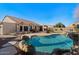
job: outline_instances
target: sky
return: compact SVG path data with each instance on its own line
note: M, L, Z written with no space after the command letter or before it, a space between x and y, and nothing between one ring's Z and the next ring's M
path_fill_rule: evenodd
M15 4L10 3L6 4L8 3L4 4L3 3L1 4L0 5L0 20L2 21L5 16L12 16L20 18L27 20L29 20L37 23L40 24L53 25L59 22L63 23L66 27L67 26L75 22L76 20L74 17L74 12L78 4L71 3L73 4L69 3L71 4L67 3L15 3L17 4L13 3Z

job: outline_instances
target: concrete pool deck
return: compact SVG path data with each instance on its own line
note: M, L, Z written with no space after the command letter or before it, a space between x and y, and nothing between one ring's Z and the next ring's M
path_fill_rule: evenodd
M0 35L0 38L16 38L18 36L10 35Z
M54 34L65 34L63 33L51 33L39 32L40 33L35 33L23 34L11 35L0 35L0 38L16 38L17 36L21 36L25 35L28 36L37 35L42 36Z
M24 36L29 36L30 37L34 35L41 36L45 36L53 34L66 34L64 33L46 33L42 32L40 33L34 33L24 34L21 36L26 35Z

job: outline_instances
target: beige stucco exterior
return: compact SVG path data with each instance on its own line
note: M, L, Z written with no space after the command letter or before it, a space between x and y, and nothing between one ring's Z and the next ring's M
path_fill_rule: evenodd
M0 24L0 35L4 34L3 33L3 26L4 25Z
M66 31L66 28L58 28L54 27L53 30L55 32L61 33Z
M3 34L8 34L16 32L16 28L17 30L16 26L16 22L12 20L8 17L5 17L2 22L3 27L2 28Z
M75 32L79 32L79 28L78 30L77 25L79 25L79 22L74 23L65 28L69 31Z
M3 26L3 34L15 33L17 28L16 29L16 24L12 23L4 23Z
M8 34L12 33L21 32L25 32L30 31L29 28L30 27L32 27L32 29L36 30L34 31L39 31L39 25L35 25L37 24L30 21L21 20L21 19L9 16L8 16L4 17L4 18L1 23L0 26L0 34ZM28 29L25 31L25 27L27 27ZM22 29L22 31L20 30ZM22 25L22 28L21 27Z
M3 20L0 24L0 34L7 34L19 32L24 32L31 31L29 29L26 31L24 29L25 26L30 27L31 25L32 29L32 30L39 31L40 29L40 25L37 25L34 23L26 21L21 20L18 18L12 17L12 18L7 16L6 17L5 16ZM53 32L57 32L57 33L61 32L59 33L64 32L71 31L75 32L79 32L79 30L76 29L76 28L79 23L79 22L72 24L67 27L63 28L59 28L51 26L43 25L41 25L42 27L42 31L45 31L49 29L53 30ZM22 26L22 31L20 31L21 28L19 27ZM18 20L18 22L15 21Z
M10 18L6 16L6 18L5 16L2 22L7 23L17 23L14 21L10 19L12 18Z

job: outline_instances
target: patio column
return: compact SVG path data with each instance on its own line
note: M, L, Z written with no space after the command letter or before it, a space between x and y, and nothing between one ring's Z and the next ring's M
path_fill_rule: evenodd
M0 25L0 33L2 36L3 32L3 25Z
M36 25L36 30L38 33L38 27Z
M28 32L30 32L30 26L28 26Z
M28 32L29 30L29 25L28 27Z
M42 27L44 33L44 24Z
M22 26L22 32L24 32L24 26Z
M20 27L18 23L16 26L16 32L20 32Z

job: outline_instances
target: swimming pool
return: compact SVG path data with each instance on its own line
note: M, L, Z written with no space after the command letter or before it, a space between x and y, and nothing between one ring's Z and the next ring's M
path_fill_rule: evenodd
M29 39L30 40L25 40L25 44L34 46L35 50L35 51L40 52L48 53L52 53L54 49L58 48L63 49L71 49L72 45L73 47L73 43L72 39L71 39L68 37L64 35L56 34L51 34L53 35L43 36L35 36Z

